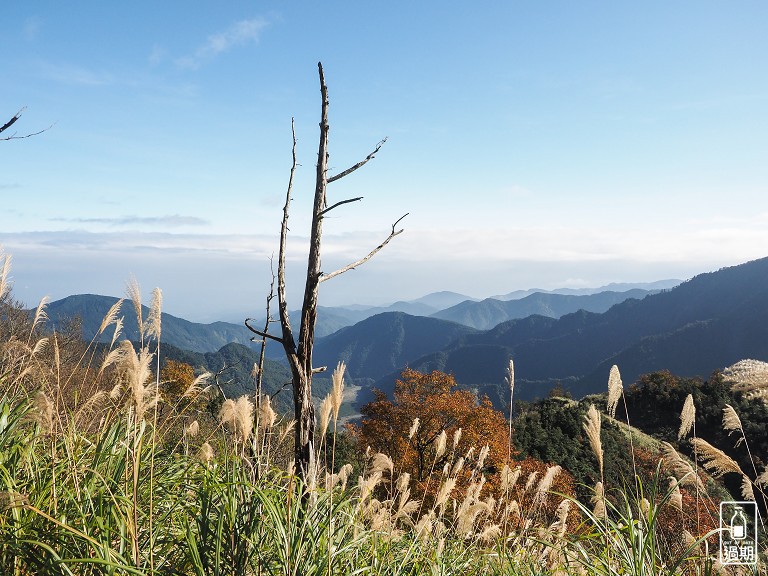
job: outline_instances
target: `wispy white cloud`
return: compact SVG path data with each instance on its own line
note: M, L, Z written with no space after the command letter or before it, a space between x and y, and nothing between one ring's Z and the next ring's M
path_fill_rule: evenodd
M681 278L765 256L768 229L724 227L697 229L682 227L677 232L659 229L616 230L554 229L425 230L407 229L368 264L323 286L323 305L358 303L384 303L417 297L436 290L451 290L480 297L533 287L551 289L566 286L598 286L617 281L648 281L674 277ZM84 291L118 295L127 277L134 273L144 284L162 286L180 314L193 318L203 310L212 313L226 305L248 310L261 301L270 281L269 259L277 252L277 238L270 234L209 234L141 232L89 232L76 230L6 234L0 232L0 242L15 259L16 295L28 303L55 289L54 298ZM381 233L325 235L323 266L327 273L366 254L384 238ZM289 301L297 306L301 299L308 243L307 237L290 236L287 256Z
M66 218L52 218L51 221L79 223L82 224L103 224L111 226L152 226L169 227L198 226L210 224L207 220L197 217L174 214L156 217L144 217L132 215L117 217Z
M247 20L242 20L235 23L226 30L209 36L205 42L195 50L193 54L180 58L176 62L181 68L198 69L202 64L234 47L258 41L261 32L269 24L264 18L254 18Z
M41 27L41 20L37 17L30 17L25 21L23 29L24 38L28 41L31 42L37 39L40 33Z
M85 86L93 86L91 87L113 84L116 80L115 76L109 72L93 70L84 67L68 64L59 64L45 63L42 67L42 74L48 78L65 84Z
M167 54L167 50L163 47L157 44L155 44L152 49L148 58L149 62L151 66L157 66L166 58Z

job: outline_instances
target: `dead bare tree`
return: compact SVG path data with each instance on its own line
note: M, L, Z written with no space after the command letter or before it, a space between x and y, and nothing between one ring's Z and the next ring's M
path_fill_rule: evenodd
M349 175L373 159L386 140L382 140L369 155L353 166L333 176L328 177L328 94L321 63L317 63L322 97L319 146L309 252L300 328L297 344L291 324L286 297L285 272L286 246L290 204L296 165L296 137L292 119L292 162L281 227L278 261L277 289L279 316L282 333L279 337L251 327L247 318L245 324L252 332L280 343L283 347L291 369L295 416L296 420L294 454L296 469L300 477L305 481L316 469L314 448L315 416L312 400L312 377L314 373L324 371L326 367L313 367L312 357L318 300L319 284L359 266L366 262L404 230L395 228L407 214L398 219L392 226L391 231L384 241L362 258L328 274L323 273L321 267L321 244L323 219L332 210L342 205L361 200L362 197L341 200L328 207L326 194L327 185Z

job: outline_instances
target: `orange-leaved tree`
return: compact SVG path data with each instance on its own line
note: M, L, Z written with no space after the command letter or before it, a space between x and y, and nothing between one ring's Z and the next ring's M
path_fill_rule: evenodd
M362 408L363 419L360 427L355 431L361 448L371 447L374 451L389 454L399 472L408 472L418 483L427 484L433 474L441 473L446 464L453 468L461 457L465 471L478 468L488 476L493 476L505 463L508 453L509 433L504 414L494 409L488 397L479 398L471 391L459 389L453 376L439 371L426 373L406 368L396 382L393 401L382 392L376 391L376 399Z
M195 375L194 368L189 364L168 358L165 362L165 364L161 371L161 379L164 383L164 387L167 398L172 402L176 402L193 383L195 380Z

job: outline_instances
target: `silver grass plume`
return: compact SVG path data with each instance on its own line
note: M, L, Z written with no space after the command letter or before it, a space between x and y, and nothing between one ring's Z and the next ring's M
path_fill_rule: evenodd
M742 475L741 490L741 494L743 499L749 501L755 501L755 497L750 478L746 475Z
M699 438L692 438L690 441L701 458L703 465L714 476L718 478L730 472L739 474L743 476L743 472L737 463L725 453L711 445L704 440Z
M598 481L595 486L595 494L591 498L591 503L594 504L593 513L594 517L598 519L607 519L607 513L604 486L602 482Z
M446 450L447 438L446 430L442 430L436 441L436 450L435 459L442 457Z
M320 439L325 438L329 423L331 414L334 408L333 404L332 393L326 396L323 400L320 407Z
M518 480L521 474L521 467L517 466L513 471L506 463L501 470L501 483L500 487L502 493L506 493L514 487Z
M726 381L733 383L733 389L739 391L747 393L752 396L762 397L763 401L768 401L768 363L750 359L746 359L738 362L727 368L723 372L723 376Z
M408 435L409 440L412 439L417 432L420 424L420 420L417 416L413 421L411 426L409 430L409 437Z
M209 379L213 376L211 372L204 372L195 378L188 388L182 393L182 398L192 398L208 390L204 386Z
M396 484L396 488L399 492L403 492L408 489L410 484L410 480L411 476L408 472L402 472L398 477Z
M267 430L271 429L274 425L278 416L271 405L271 397L266 394L260 404L259 424L260 428Z
M394 464L391 458L387 455L383 453L376 453L373 458L371 468L371 473L383 472L385 470L390 472L390 474L393 472Z
M2 262L2 266L0 266L0 301L4 298L10 289L9 273L10 273L12 258L10 254L6 254L0 245L0 262Z
M118 315L122 305L125 300L121 298L116 301L110 308L107 313L102 320L98 333L101 334L106 330L106 328L115 323L118 319Z
M610 371L608 383L608 389L607 408L609 415L613 418L615 418L616 408L623 392L623 385L618 367L617 365L613 365Z
M118 364L122 363L125 358L128 349L126 345L122 344L119 347L115 348L108 353L101 365L99 371L99 375L110 366L114 364Z
M671 506L681 512L682 512L683 508L683 500L681 491L679 485L680 484L676 478L670 476L669 480L670 488L671 495L670 496L669 502Z
M534 503L540 505L544 503L556 476L561 472L562 468L558 465L554 465L549 467L539 483L534 498Z
M46 321L48 318L46 311L47 304L49 303L50 299L48 296L44 296L40 301L36 309L34 317L32 327L32 331L40 324Z
M493 543L498 539L501 534L501 526L498 524L489 524L484 528L482 532L478 534L477 539L481 542L487 544Z
M732 432L737 431L741 432L742 436L736 441L735 447L738 447L745 440L742 428L742 424L738 415L735 410L730 404L726 404L723 410L723 418L722 422L724 430L728 431L729 437Z
M33 418L39 425L44 435L51 434L53 430L54 402L43 392L38 390L33 403Z
M248 397L244 395L235 400L229 399L225 400L221 407L219 414L220 422L228 427L239 441L245 442L249 439L252 433L253 419L253 405Z
M213 460L214 456L214 451L211 445L207 441L201 445L198 455L199 459L205 463L208 464Z
M334 421L337 421L340 408L343 400L344 384L344 377L346 366L344 362L339 362L333 373L332 378L333 385L331 394L332 400L333 415Z
M156 341L159 341L161 337L161 326L162 304L162 292L160 288L157 287L152 290L152 301L148 317L147 337L150 338L154 337Z
M571 503L569 499L563 499L558 506L556 510L556 521L552 523L549 528L550 533L556 535L558 540L562 539L567 528L567 520L570 509Z
M47 337L43 337L36 342L34 347L31 352L31 356L34 357L40 354L48 345L49 341Z
M133 305L135 311L139 332L139 333L143 339L144 333L143 313L142 309L140 288L138 282L134 276L128 283L126 288L126 292Z
M343 465L339 471L338 476L339 481L340 485L342 491L346 489L348 478L353 469L351 464L348 463Z
M196 437L199 432L199 424L197 420L193 420L186 428L186 432L189 437Z
M460 427L454 431L453 438L453 450L455 451L459 443L462 433L462 428Z
M509 387L510 395L512 395L514 391L515 383L514 365L514 361L510 358L509 363L507 370L507 375L505 379Z
M122 332L124 322L122 317L116 319L114 323L115 327L112 338L110 344L110 348L114 346L116 341L117 341Z
M435 501L434 508L435 509L439 508L443 509L455 486L457 481L456 478L449 477L445 479L441 486Z
M486 444L480 451L478 455L477 469L480 470L483 468L486 459L489 454L490 447Z
M157 403L157 387L155 383L148 383L152 375L150 365L153 355L147 348L141 348L138 354L128 340L121 342L121 347L123 352L120 358L125 380L127 380L127 385L130 390L137 421L142 420L145 412Z
M693 400L692 393L687 396L680 416L681 422L678 434L678 440L680 440L687 436L694 424L696 411Z
M599 465L601 479L603 476L603 453L600 435L601 431L601 417L594 404L591 404L585 417L584 421L583 428L589 440L590 445Z
M695 487L701 492L705 492L705 486L694 470L692 466L676 451L672 445L667 442L663 441L662 446L663 459L666 467L675 474L675 476L681 485L687 485Z
M651 505L648 499L642 497L638 503L639 510L644 516L648 517L651 511Z

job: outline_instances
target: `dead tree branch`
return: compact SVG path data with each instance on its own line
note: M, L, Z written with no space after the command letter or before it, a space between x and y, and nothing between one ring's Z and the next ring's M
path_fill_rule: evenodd
M349 199L337 202L331 206L326 208L321 212L321 216L323 216L330 211L335 208L342 205L362 200L364 197L357 197L355 198Z
M329 184L340 179L350 174L358 169L374 158L376 153L380 150L384 143L386 142L387 138L385 138L379 142L373 152L372 152L363 160L359 162L353 166L336 175L330 177L326 180Z
M6 141L16 139L22 139L27 138L41 134L54 126L52 125L44 129L36 132L23 135L20 136L15 133L11 135L0 138L0 141ZM10 120L0 127L0 133L2 133L11 127L15 122L19 120L26 107L21 108Z
M408 215L407 212L393 224L391 232L387 238L367 255L364 257L344 267L326 275L322 275L319 280L321 283L355 268L363 264L369 260L378 252L382 249L396 236L402 233L404 229L396 230L396 225Z
M244 324L250 331L259 336L278 342L282 344L283 343L283 339L268 333L266 330L259 330L250 325L249 323L255 320L252 318L246 318ZM256 340L252 337L251 341L255 342Z

